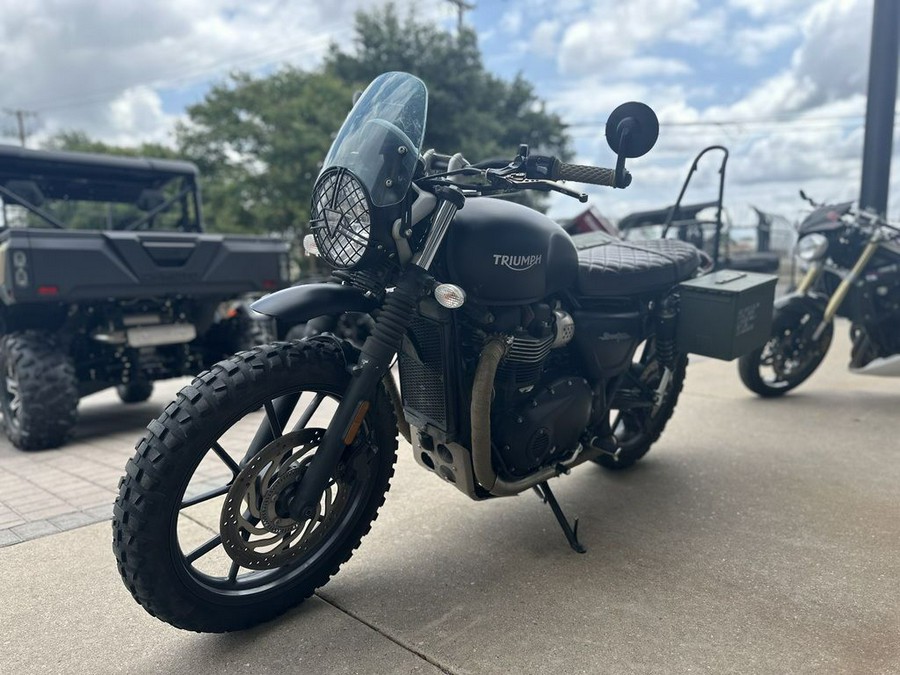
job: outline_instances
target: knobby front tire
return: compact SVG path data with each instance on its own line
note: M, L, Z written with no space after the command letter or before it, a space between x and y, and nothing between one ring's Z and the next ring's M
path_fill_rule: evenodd
M126 469L114 509L113 548L121 576L135 600L151 614L179 628L205 632L223 632L247 628L273 618L301 602L329 580L350 557L376 517L388 489L397 451L396 420L387 394L380 386L356 440L345 452L314 517L300 525L286 516L284 505L276 506L303 472L328 421L328 408L335 408L351 379L340 347L330 340L308 340L259 346L221 362L192 381L147 429ZM300 394L289 422L281 429L273 402ZM254 456L244 458L251 436L273 428L275 439Z

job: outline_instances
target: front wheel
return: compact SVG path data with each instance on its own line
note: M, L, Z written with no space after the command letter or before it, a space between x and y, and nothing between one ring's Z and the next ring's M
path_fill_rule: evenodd
M833 333L833 324L829 323L817 341L813 336L822 320L822 313L801 298L794 298L785 305L777 309L774 316L771 336L765 345L741 357L738 364L740 378L747 388L760 396L769 398L783 395L808 379L823 361L831 344Z
M618 446L614 453L600 455L594 461L607 469L618 470L630 467L644 456L659 438L674 411L686 377L687 354L675 354L672 367L666 367L659 358L655 338L645 343L640 359L631 365L624 384L625 391L618 394L623 400L611 424L611 428Z
M113 517L113 548L123 580L137 601L150 613L179 628L207 632L222 632L247 628L276 616L308 597L348 560L375 518L389 485L397 450L395 418L386 392L379 388L355 442L346 449L315 512L302 522L291 520L286 508L291 488L300 481L350 380L340 346L323 339L261 346L221 362L186 386L157 420L151 422L121 482ZM256 453L249 450L253 438L264 439Z

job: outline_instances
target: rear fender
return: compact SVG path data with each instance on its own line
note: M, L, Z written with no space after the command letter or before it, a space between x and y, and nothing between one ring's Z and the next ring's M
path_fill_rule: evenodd
M258 300L250 306L253 310L288 324L303 323L320 316L340 314L348 312L372 313L379 305L375 299L365 296L362 291L354 287L325 283L319 283L290 287L273 293Z

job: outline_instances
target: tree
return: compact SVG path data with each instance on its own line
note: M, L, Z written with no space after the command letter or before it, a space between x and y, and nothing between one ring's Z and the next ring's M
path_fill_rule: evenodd
M66 130L56 134L46 141L44 145L46 149L128 156L135 157L145 157L167 159L185 159L178 151L168 146L156 143L144 143L139 146L134 147L116 146L92 139L85 132L74 130Z
M571 155L566 127L559 116L547 112L544 103L537 96L532 85L519 74L509 83L485 71L475 32L465 27L455 36L434 25L416 21L412 14L402 21L391 3L383 9L356 15L356 50L349 54L333 43L326 59L325 72L361 88L384 71L399 70L414 74L424 81L429 91L429 107L425 144L443 153L462 152L471 162L495 157L512 158L520 143L527 143L535 150L569 159Z
M285 68L267 77L256 77L246 74L234 74L224 83L213 87L202 102L188 108L189 121L178 125L177 136L179 149L197 163L204 178L204 200L210 228L222 231L301 233L307 222L312 185L333 137L352 104L352 89L346 84L328 75Z

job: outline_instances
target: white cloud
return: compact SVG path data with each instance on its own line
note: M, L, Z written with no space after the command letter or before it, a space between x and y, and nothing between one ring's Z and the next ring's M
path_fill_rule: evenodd
M682 60L651 57L634 57L621 65L616 72L616 77L625 79L652 76L662 78L669 76L689 74L692 70L690 66Z
M523 22L523 16L521 10L518 8L513 8L504 13L500 23L500 26L503 31L507 33L517 34L521 30Z
M559 32L561 28L561 22L554 20L546 20L538 23L532 33L530 43L536 53L546 57L554 57L556 53L559 42Z
M779 23L773 23L766 26L741 29L735 33L731 45L741 63L748 65L757 65L767 53L780 46L796 36L798 31L794 25Z
M805 9L817 0L728 0L728 5L732 8L741 9L756 18L769 17L774 15L782 17Z
M165 114L162 109L162 103L158 94L149 87L142 86L127 90L110 104L107 119L109 128L116 130L117 137L111 139L113 143L121 145L133 145L143 142L167 143L172 140L170 134L174 124L175 116Z
M578 76L590 73L613 73L617 66L638 53L640 49L677 33L680 27L693 17L698 8L697 0L672 0L666 4L666 11L660 11L659 4L651 0L631 0L625 3L614 0L605 0L591 4L592 12L587 16L570 24L564 31L557 60L560 72L565 75Z
M721 60L721 72L738 71L728 63L729 54L747 62L755 62L768 51L794 38L799 42L791 60L753 86L735 101L708 104L708 90L701 95L696 79L679 79L680 86L661 86L662 78L642 79L640 86L626 80L610 85L609 77L584 78L553 96L554 105L581 120L590 115L589 101L598 101L595 116L608 114L617 98L646 100L656 109L662 122L701 123L707 126L662 126L660 141L647 157L634 162L635 183L626 192L596 192L601 210L616 218L635 210L665 206L673 200L692 157L705 145L721 142L731 150L725 193L726 202L734 206L753 202L765 209L791 214L798 208L797 190L803 186L825 200L852 199L858 196L862 153L862 117L865 105L871 14L871 0L822 0L804 3L755 1L751 3L734 2L762 21L727 34L727 49L711 51ZM601 142L586 129L576 129L579 153L585 162L602 158ZM714 196L714 180L695 182L698 193ZM710 125L717 120L746 122L741 124ZM891 205L900 204L900 195L895 195ZM555 208L572 209L561 202Z
M232 0L118 0L109 3L92 0L0 0L0 79L4 84L2 103L5 108L34 110L39 113L45 129L78 128L97 138L112 142L140 132L133 142L164 137L171 126L173 117L161 113L158 94L216 80L233 70L254 70L286 62L309 67L320 60L331 41L351 44L354 12L384 4L379 0L334 0L324 3L260 0L250 3L237 3ZM450 20L452 8L444 2L422 7L413 0L402 0L396 3L401 14L414 7L417 17ZM157 93L155 100L146 95L152 90ZM144 111L138 110L142 102L150 107Z

